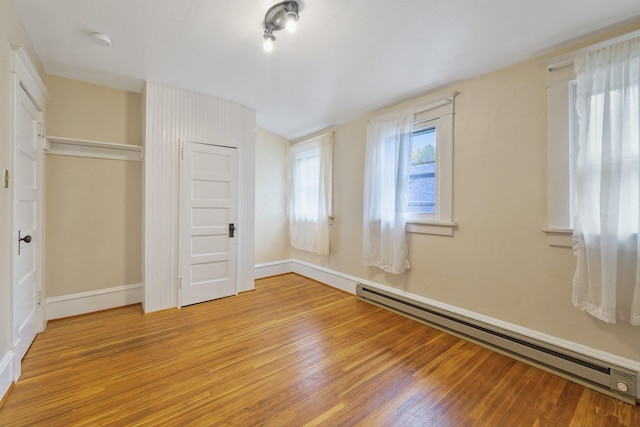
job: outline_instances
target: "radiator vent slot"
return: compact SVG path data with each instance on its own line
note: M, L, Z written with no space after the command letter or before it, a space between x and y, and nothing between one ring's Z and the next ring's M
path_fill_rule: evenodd
M636 372L562 348L558 347L454 313L415 300L378 289L358 284L356 290L357 297L414 318L461 337L493 348L501 352L538 367L631 404L636 405Z

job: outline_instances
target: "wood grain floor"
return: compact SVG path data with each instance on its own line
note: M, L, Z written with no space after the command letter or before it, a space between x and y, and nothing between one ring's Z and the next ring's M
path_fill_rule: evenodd
M337 425L392 426L640 426L640 409L364 302L355 297L293 274L256 281L256 291L176 310L142 315L139 305L50 322L46 331L39 335L24 359L22 376L0 410L0 426L93 426L182 425L295 426Z

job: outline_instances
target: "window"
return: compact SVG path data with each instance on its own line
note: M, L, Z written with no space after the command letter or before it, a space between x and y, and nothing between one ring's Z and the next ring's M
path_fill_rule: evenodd
M452 159L454 98L458 93L451 93L410 108L372 119L368 122L365 167L363 206L363 260L365 265L378 267L391 274L401 274L409 268L406 231L420 233L452 236L455 225L452 221Z
M411 143L411 159L409 169L408 192L408 202L407 211L410 213L416 213L435 214L436 198L436 159L435 155L436 151L436 130L435 126L430 126L412 132Z
M453 134L454 99L457 93L453 92L444 96L432 99L405 109L371 119L367 126L367 143L365 159L363 218L363 230L364 264L377 267L389 273L400 274L409 268L405 232L453 236Z
M385 201L390 194L397 192L393 199L393 209L397 207L405 214L407 231L428 234L453 235L452 192L452 171L454 94L448 94L446 97L420 104L405 114L399 111L398 116L407 117L408 123L404 123L402 131L392 126L384 125L387 116L374 119L372 125L378 132L378 158L370 160L376 164L370 170L376 175L366 178L370 180L393 180L380 185L379 191L383 191L385 195L380 195L381 203L391 206L391 199ZM389 177L381 177L384 171L389 171ZM401 178L396 179L395 174L404 174ZM393 191L389 189L389 185L394 185ZM402 164L404 160L408 160L407 164ZM408 146L406 155L403 151Z
M640 139L640 35L636 37L583 53L575 58L576 76L576 108L579 121L577 149L573 157L573 235L576 270L573 281L572 301L574 306L605 322L614 323L619 320L640 326L640 252L638 248L640 189L639 147Z
M320 184L319 176L320 160L320 146L312 146L305 150L297 150L293 156L292 161L293 193L296 197L292 198L292 218L297 221L308 222L318 222L318 211Z
M640 32L636 31L559 57L553 58L544 64L547 69L547 164L548 168L547 185L548 202L547 207L547 226L541 229L547 234L548 245L569 247L573 245L572 239L573 227L572 221L574 209L573 203L574 185L574 154L578 136L578 125L576 105L576 77L574 67L574 58L581 53L617 43L624 40L639 36Z
M576 258L576 270L573 277L572 303L576 307L605 322L614 323L619 320L640 326L640 285L638 241L640 206L640 85L640 30L550 60L547 65L548 185L548 227L544 228L550 245L572 247Z
M312 139L291 146L289 152L289 207L290 243L295 248L327 256L329 252L329 218L332 214L332 134L324 134Z
M411 150L411 158L408 173L407 231L411 232L452 236L456 225L453 221L453 131L454 99L457 93L453 92L441 98L434 98L413 108L414 114L413 131L410 138Z
M602 211L601 205L610 206L601 199L611 199L617 203L615 207L620 210L616 215L616 232L619 240L624 241L638 233L639 203L639 190L638 175L640 155L638 144L640 140L640 113L638 104L639 94L638 78L632 79L622 87L602 87L588 94L588 128L584 130L587 135L582 136L588 140L588 150L577 151L577 132L572 132L571 143L572 157L572 170L570 182L571 195L581 191L589 196L589 201L575 207L576 198L572 197L573 203L570 208L572 214L582 206L583 210ZM576 108L572 108L570 123L572 130L579 120ZM572 82L570 86L570 98L573 107L577 98L575 91L576 84ZM593 215L591 220L600 222L603 214Z

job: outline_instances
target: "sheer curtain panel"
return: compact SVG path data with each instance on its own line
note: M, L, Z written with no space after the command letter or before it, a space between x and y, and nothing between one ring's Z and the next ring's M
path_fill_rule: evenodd
M365 265L378 267L389 273L400 274L409 268L408 253L405 231L407 204L408 171L410 160L410 144L414 115L409 114L370 122L367 128L364 193L363 232L363 252Z
M576 104L579 131L574 166L575 191L574 198L574 252L577 258L577 266L573 282L573 305L606 322L614 323L618 320L640 326L640 249L638 235L640 227L640 112L639 108L640 62L640 37L578 56L575 61L577 81Z
M289 155L289 205L290 243L295 248L322 255L329 255L329 218L332 214L332 134L325 134L310 140L290 146Z

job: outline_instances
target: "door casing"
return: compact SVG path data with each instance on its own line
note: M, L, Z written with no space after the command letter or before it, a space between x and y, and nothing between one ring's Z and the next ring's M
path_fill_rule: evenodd
M36 332L42 332L46 327L46 313L44 299L43 267L44 245L43 196L43 178L44 116L46 100L49 96L48 92L26 50L19 46L12 46L14 50L13 61L11 112L11 136L12 162L11 169L15 178L16 174L16 148L17 140L16 129L17 109L20 95L19 91L23 90L31 100L38 113L38 127L35 153L36 161L36 191L35 226L38 231L39 240L35 250L36 262L36 320ZM17 195L15 179L11 178L10 183L11 198L13 202L13 207L10 221L13 239L10 263L11 268L10 277L12 290L11 307L11 342L13 346L13 382L17 381L21 374L21 360L16 353L15 345L17 340L15 318L15 300L14 291L16 284L16 268L18 248L18 236L16 212Z

